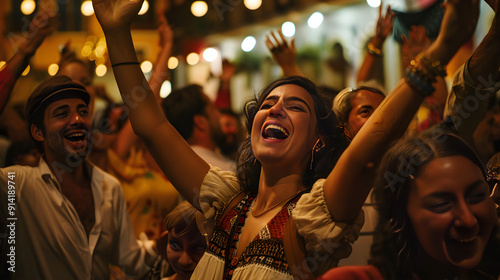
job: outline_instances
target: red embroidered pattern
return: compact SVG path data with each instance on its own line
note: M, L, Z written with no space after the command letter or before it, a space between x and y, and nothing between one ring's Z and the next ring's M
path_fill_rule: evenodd
M220 212L216 218L216 226L211 240L207 250L214 255L226 260L224 274L224 279L231 279L233 273L236 268L242 268L250 264L260 264L284 273L291 274L285 257L283 243L283 234L286 223L300 196L295 197L284 206L279 213L274 216L245 249L239 259L236 258L236 246L253 200L256 196L246 195L239 204L228 212L225 217L220 217ZM225 254L227 249L229 249L228 253L229 257ZM228 258L231 261L227 262Z

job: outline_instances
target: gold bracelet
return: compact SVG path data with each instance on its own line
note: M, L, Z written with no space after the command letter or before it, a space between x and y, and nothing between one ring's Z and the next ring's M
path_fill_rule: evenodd
M422 67L426 69L430 75L435 76L445 77L447 75L445 67L442 66L440 61L437 60L433 61L427 53L422 52L414 59L416 60L420 63Z
M370 41L367 46L368 53L376 56L380 56L379 57L383 55L382 51L374 46Z

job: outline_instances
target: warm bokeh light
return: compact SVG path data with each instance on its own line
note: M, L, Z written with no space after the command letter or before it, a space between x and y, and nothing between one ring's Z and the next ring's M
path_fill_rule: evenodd
M88 0L87 0L83 2L81 6L81 13L85 16L90 16L94 14L93 5L92 6L92 1Z
M89 60L94 61L97 57L96 53L93 51L89 54L88 58Z
M241 49L245 52L249 52L254 49L255 45L256 45L256 41L255 37L251 36L248 36L242 41L241 45Z
M33 0L24 0L21 4L20 9L21 7L21 12L25 15L29 15L33 13L36 7L36 2Z
M138 11L138 15L143 15L147 13L149 9L149 4L147 0L145 0L143 3L141 8L139 12Z
M99 56L101 57L97 57L95 61L96 66L97 65L104 64L106 63L106 58L103 56Z
M205 61L210 62L214 61L218 56L219 53L218 53L217 49L213 48L206 48L203 53L203 57Z
M81 53L83 57L87 57L91 54L92 50L92 47L91 46L86 44L83 48L82 47Z
M319 12L314 12L309 18L307 22L307 23L309 27L314 29L320 26L324 19L324 18L323 14Z
M142 73L148 73L152 71L153 67L153 66L152 62L145 60L147 61L142 62L140 66L142 71L144 72Z
M48 74L51 76L55 76L57 73L59 69L59 68L58 64L52 63L54 64L50 64L48 68Z
M96 66L95 72L96 76L100 77L104 76L107 72L107 67L103 64Z
M163 98L167 97L171 92L172 91L172 87L170 81L169 82L168 80L163 82L160 91L160 97Z
M22 76L24 76L28 75L28 74L30 71L30 66L28 65L25 69L22 74Z
M6 64L6 61L0 61L0 70L2 70Z
M208 6L206 2L204 1L196 1L192 3L191 7L191 11L193 15L197 17L201 17L205 15L206 14L208 10Z
M176 68L178 66L179 62L179 61L175 56L174 58L173 56L169 58L168 63L168 68L172 70Z
M262 4L262 0L244 0L244 4L247 9L251 10L255 10L259 8Z
M371 7L376 8L378 8L381 4L381 0L366 0L368 5Z
M283 23L281 28L282 30L283 35L287 37L292 37L295 35L296 27L295 29L295 24L289 21Z
M188 54L186 58L186 60L189 65L196 65L199 61L200 59L198 54L193 52L193 53Z

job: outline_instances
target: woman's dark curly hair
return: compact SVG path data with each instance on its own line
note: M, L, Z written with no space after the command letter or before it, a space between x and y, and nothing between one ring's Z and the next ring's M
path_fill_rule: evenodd
M273 82L261 91L257 97L247 102L244 109L246 117L246 125L249 136L243 142L240 146L238 156L238 165L237 174L240 181L245 190L252 193L257 193L261 167L260 162L256 159L251 146L251 135L254 118L262 103L273 90L278 87L284 85L291 84L299 86L306 90L313 97L317 121L317 130L325 144L324 148L314 154L314 161L312 171L308 167L303 179L304 186L311 188L314 182L321 178L326 178L333 168L340 155L347 146L347 142L343 135L342 130L337 127L337 120L327 100L321 96L315 84L305 77L299 76L292 76L279 79Z
M458 155L463 156L470 160L482 170L484 175L484 169L481 162L473 150L462 139L452 134L433 134L431 130L418 137L403 140L389 150L381 161L373 195L376 202L379 215L379 220L375 230L375 236L371 251L371 263L382 271L386 279L412 279L414 274L418 272L418 258L422 249L419 243L406 210L412 178L417 178L423 168L434 159ZM493 240L497 238L489 238Z

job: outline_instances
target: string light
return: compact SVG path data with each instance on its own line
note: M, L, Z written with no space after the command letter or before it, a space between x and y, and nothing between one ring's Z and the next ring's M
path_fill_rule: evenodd
M244 4L247 9L251 10L255 10L259 8L262 4L262 0L244 0Z
M198 54L193 52L193 53L188 54L186 58L187 63L190 65L196 65L199 61L199 56Z
M249 52L254 49L255 45L256 45L256 41L255 37L251 36L248 36L242 41L241 45L241 49L245 52Z
M58 64L52 63L54 64L50 64L48 68L48 74L51 76L55 76L57 73L59 69L59 68Z
M20 7L21 8L21 12L25 15L29 15L33 13L36 7L36 2L33 0L23 0Z
M205 15L206 14L208 10L208 6L206 2L202 1L196 1L192 3L191 7L191 11L193 15L197 17L201 17Z
M94 14L94 10L93 8L92 1L87 0L83 2L81 6L81 11L84 16L90 16Z
M176 68L178 66L179 62L179 61L175 56L174 58L173 56L169 58L168 63L168 68L172 70Z

